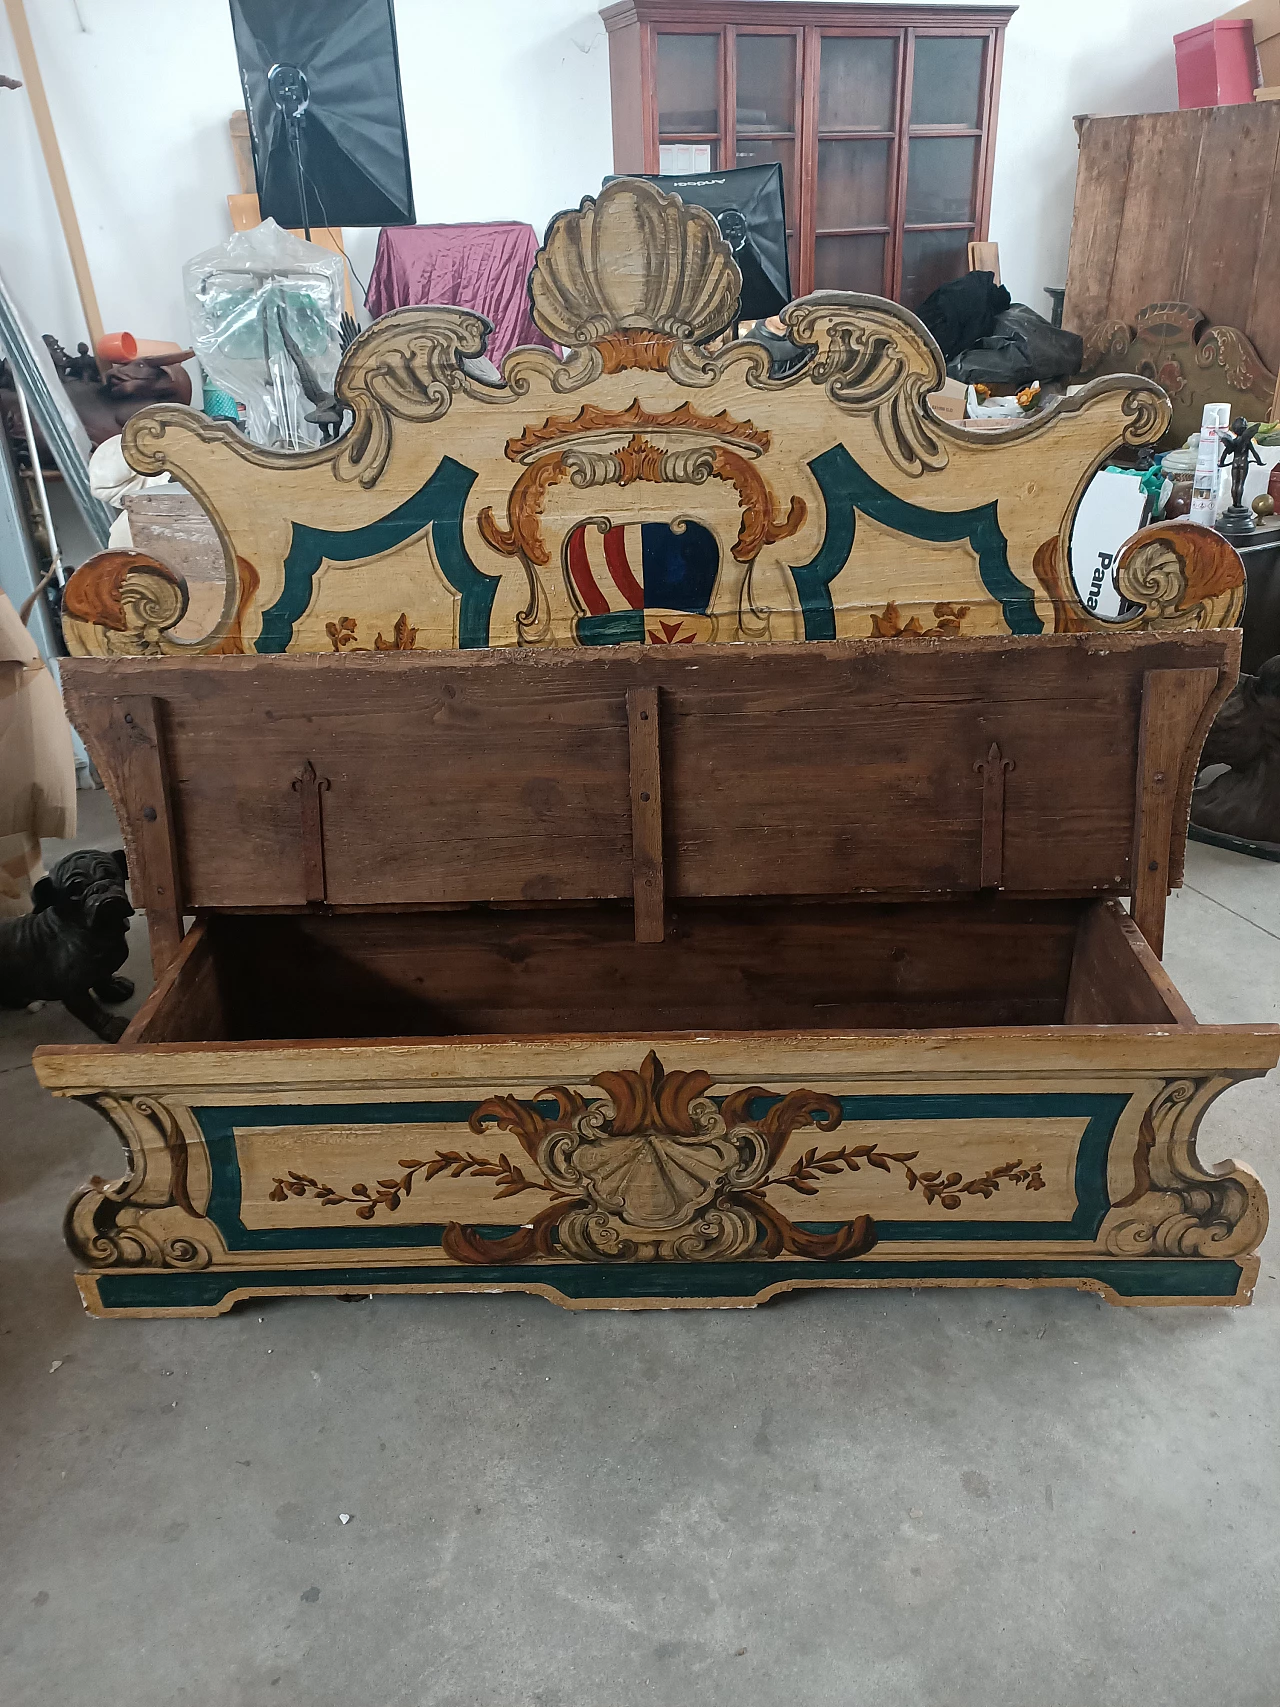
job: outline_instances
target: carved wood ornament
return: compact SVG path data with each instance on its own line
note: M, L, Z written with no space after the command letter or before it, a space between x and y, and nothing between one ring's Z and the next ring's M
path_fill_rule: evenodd
M1045 1189L1040 1164L1013 1159L968 1180L954 1170L913 1168L918 1151L884 1152L876 1142L807 1150L786 1169L777 1165L793 1131L811 1126L828 1133L842 1124L841 1104L829 1095L801 1089L780 1096L753 1085L717 1102L706 1095L715 1079L706 1071L667 1071L652 1050L638 1069L601 1072L591 1081L604 1095L590 1100L566 1087L547 1088L532 1103L509 1096L490 1097L477 1107L468 1124L477 1136L493 1125L515 1136L533 1169L532 1177L504 1154L494 1160L467 1152L438 1150L429 1160L403 1159L399 1175L379 1181L376 1193L359 1183L344 1192L297 1172L275 1178L271 1200L313 1196L327 1207L349 1204L358 1220L372 1220L380 1208L394 1215L418 1179L482 1177L494 1180L495 1203L534 1190L552 1200L514 1234L495 1237L454 1221L443 1232L443 1249L462 1263L511 1263L558 1256L585 1261L722 1261L790 1255L835 1262L862 1255L877 1243L875 1221L865 1213L821 1235L798 1227L767 1194L772 1188L812 1197L824 1176L867 1169L900 1172L903 1184L927 1203L957 1210L966 1196L990 1198L1004 1185L1032 1192ZM547 1117L537 1105L550 1099L558 1111Z
M261 450L228 425L173 404L148 408L129 422L124 451L140 473L171 472L204 505L225 545L228 584L220 619L202 639L175 638L188 604L181 577L141 554L91 559L68 583L64 629L72 653L261 652L812 639L1106 630L1080 602L1066 568L1073 514L1089 475L1117 446L1154 443L1168 431L1171 403L1154 377L1106 376L1038 418L995 435L972 435L935 417L928 402L945 378L939 349L912 313L878 297L819 291L787 306L783 320L808 359L786 379L771 378L768 353L752 341L712 345L733 319L742 278L712 216L639 180L619 179L552 221L529 284L537 322L567 353L518 348L504 360L501 386L480 385L460 363L484 350L485 322L462 308L404 308L373 324L346 352L335 389L348 423L335 442L300 455ZM1180 524L1163 532L1137 626L1209 627L1236 621L1244 575L1231 549ZM1126 562L1149 557L1145 533L1127 547Z
M1203 404L1229 402L1233 419L1240 414L1253 421L1269 420L1277 383L1247 335L1235 327L1212 324L1202 310L1186 302L1160 302L1140 307L1129 321L1102 321L1086 334L1082 374L1091 379L1110 374L1138 374L1154 380L1167 392L1172 406L1169 442L1181 444L1201 427Z

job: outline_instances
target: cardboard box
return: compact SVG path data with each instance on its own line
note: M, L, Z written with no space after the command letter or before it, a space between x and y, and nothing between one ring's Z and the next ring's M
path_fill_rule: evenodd
M1280 0L1247 0L1247 2L1221 14L1221 20L1250 20L1253 25L1254 43L1259 63L1261 84L1265 87L1280 85Z
M931 394L929 401L932 412L941 419L954 422L963 421L965 417L966 395L966 387L960 382L948 376L939 392Z

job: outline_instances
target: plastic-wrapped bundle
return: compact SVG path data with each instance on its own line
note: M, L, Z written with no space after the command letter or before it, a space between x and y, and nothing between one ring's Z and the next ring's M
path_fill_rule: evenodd
M1083 339L1075 333L1054 326L1025 304L1015 304L995 317L993 332L971 344L947 363L947 374L965 384L982 383L1023 387L1037 380L1044 382L1068 379L1080 371L1083 359Z
M279 448L305 448L321 443L321 430L305 418L331 393L341 352L340 324L343 304L343 257L293 236L269 219L255 229L234 234L227 242L196 256L183 267L184 291L196 354L209 378L245 406L245 431L254 443Z

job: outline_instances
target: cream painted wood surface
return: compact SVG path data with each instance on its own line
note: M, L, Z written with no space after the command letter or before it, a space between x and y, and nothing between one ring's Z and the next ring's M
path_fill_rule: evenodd
M745 1303L767 1296L775 1284L852 1284L859 1277L839 1261L868 1250L879 1264L915 1264L916 1284L985 1278L973 1257L1007 1266L1010 1283L1075 1279L1110 1294L1107 1265L1142 1257L1234 1260L1236 1281L1204 1302L1246 1302L1267 1200L1252 1170L1231 1161L1205 1169L1194 1152L1202 1112L1231 1083L1266 1070L1280 1051L1275 1028L1047 1028L1037 1037L1004 1032L915 1036L659 1038L661 1061L643 1039L456 1040L436 1045L226 1046L216 1051L164 1045L39 1053L36 1070L51 1089L89 1095L125 1139L132 1171L116 1185L94 1182L72 1202L68 1237L90 1273L81 1282L90 1309L111 1311L111 1275L124 1271L252 1274L251 1291L324 1288L323 1271L368 1272L370 1286L420 1290L433 1267L450 1290L537 1289L587 1306L563 1277L574 1261L600 1270L595 1303L607 1302L609 1261L651 1251L675 1263L683 1284L663 1283L662 1302ZM753 1249L746 1297L700 1286L707 1242L731 1255ZM1105 1157L1081 1155L1089 1124L1109 1109ZM1166 1281L1120 1301L1188 1301ZM1096 1208L1095 1232L1078 1230L1082 1188ZM629 1308L647 1300L629 1281L611 1302ZM1016 1116L991 1113L1008 1096L1020 1098ZM125 1313L164 1310L163 1294ZM556 1227L558 1243L538 1242L545 1225ZM181 1313L208 1313L200 1303L171 1306ZM245 1291L236 1280L218 1308ZM978 1248L965 1228L983 1226Z
M1004 1185L989 1198L970 1192L956 1213L910 1189L901 1163L887 1173L873 1166L820 1175L814 1196L802 1199L784 1184L769 1189L778 1208L804 1209L804 1219L843 1221L865 1212L881 1217L906 1215L943 1224L951 1219L1059 1221L1070 1218L1076 1207L1073 1171L1086 1119L1038 1119L949 1120L944 1126L925 1120L845 1120L840 1127L840 1149L872 1144L876 1154L912 1153L916 1171L948 1173L963 1162L966 1181L1027 1159L1030 1184ZM375 1122L368 1126L267 1126L236 1129L235 1146L242 1186L241 1218L250 1228L351 1225L355 1206L350 1200L326 1204L317 1190L289 1193L290 1174L302 1173L341 1192L366 1181L371 1168L387 1178L404 1178L403 1158L475 1157L498 1169L513 1146L503 1133L473 1134L465 1123L421 1125ZM394 1213L396 1224L492 1221L504 1212L496 1205L494 1176L462 1169L460 1160L425 1181L418 1174ZM786 1175L815 1144L813 1132L793 1134L779 1156L778 1169ZM820 1155L834 1146L818 1144Z
M34 1060L39 1081L57 1094L88 1095L99 1089L125 1093L167 1090L226 1102L247 1092L267 1102L294 1099L307 1087L370 1102L385 1090L433 1094L440 1085L453 1085L479 1097L517 1088L522 1095L552 1081L566 1058L590 1052L623 1061L646 1051L652 1039L620 1036L368 1041L171 1043L132 1048L122 1045L43 1046ZM1077 1071L1106 1075L1226 1072L1240 1078L1262 1076L1280 1058L1280 1029L1270 1025L1171 1027L1093 1027L979 1028L903 1034L663 1034L660 1047L669 1066L712 1070L721 1082L764 1073L784 1087L851 1071L871 1083L891 1083L902 1075L948 1087L1002 1073L1036 1080Z

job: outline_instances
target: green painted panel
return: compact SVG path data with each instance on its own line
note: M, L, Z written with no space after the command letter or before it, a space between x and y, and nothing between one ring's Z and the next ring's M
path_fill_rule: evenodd
M593 1264L518 1266L369 1267L187 1272L107 1272L97 1276L101 1303L109 1309L211 1308L236 1289L284 1286L308 1289L339 1287L357 1292L380 1286L436 1285L472 1289L499 1286L549 1285L574 1300L600 1299L753 1297L762 1287L783 1281L859 1280L924 1284L943 1280L1036 1281L1089 1279L1105 1283L1122 1297L1168 1297L1209 1302L1233 1298L1239 1290L1243 1270L1235 1261L1211 1259L1094 1259L1069 1260L944 1259L897 1263L867 1258L843 1263L796 1262L709 1264Z
M845 1120L887 1120L1022 1119L1083 1117L1088 1123L1077 1152L1075 1183L1077 1208L1070 1221L877 1220L880 1240L1093 1240L1108 1208L1107 1163L1112 1135L1129 1098L1122 1094L1062 1093L1003 1094L994 1092L939 1095L908 1093L872 1096L849 1095L839 1098ZM235 1127L381 1124L464 1125L479 1104L473 1101L197 1107L193 1110L209 1151L213 1182L208 1214L231 1251L432 1247L440 1244L441 1228L416 1223L398 1224L388 1219L346 1227L249 1229L240 1218L242 1184L234 1136ZM777 1097L761 1097L749 1110L758 1119ZM834 1223L800 1223L810 1231L832 1231ZM515 1231L513 1224L492 1228L494 1234ZM555 1113L554 1103L538 1105L547 1116Z
M448 582L460 598L459 647L465 649L488 646L490 617L499 579L477 569L466 550L462 530L463 506L477 474L446 455L428 480L402 504L383 517L354 530L330 531L293 523L291 545L284 564L284 584L279 598L264 614L256 649L259 654L283 653L289 645L295 625L310 604L314 578L323 561L348 564L391 552L431 526L436 558Z
M980 577L988 593L999 602L1010 634L1040 634L1044 625L1035 608L1033 592L1013 573L1008 560L1007 543L999 525L996 501L962 511L934 511L911 503L884 488L867 473L843 445L835 445L808 464L823 495L826 512L826 531L818 552L808 564L791 567L801 604L806 640L828 640L836 637L831 584L848 560L855 538L858 511L898 533L933 544L968 540L977 557Z

